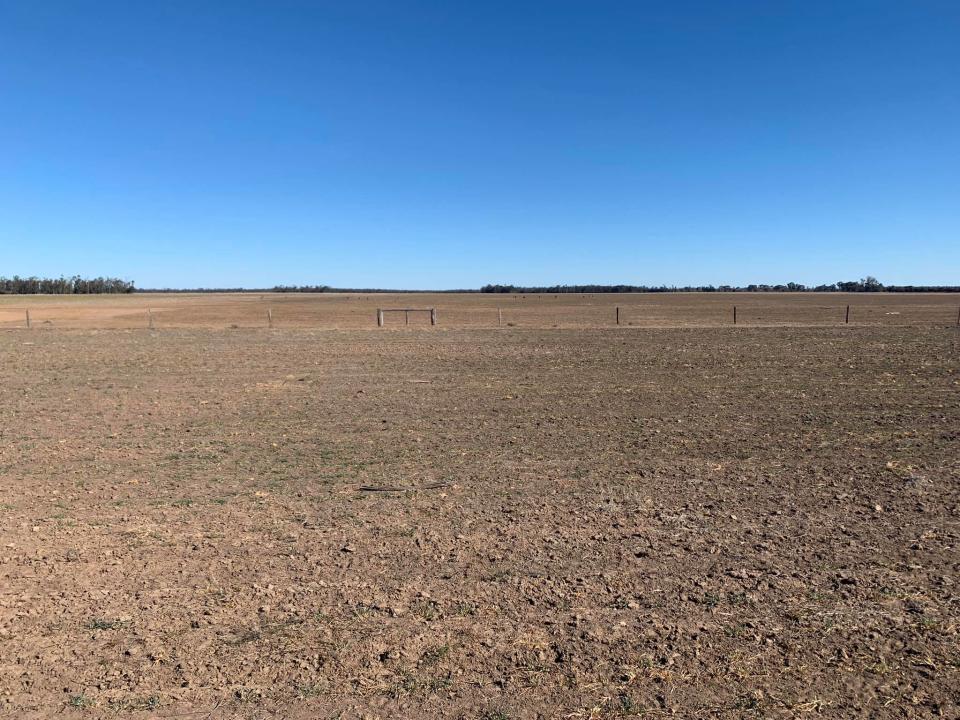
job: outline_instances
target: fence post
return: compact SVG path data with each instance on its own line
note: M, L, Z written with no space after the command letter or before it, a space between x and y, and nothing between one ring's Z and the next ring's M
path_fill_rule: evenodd
M31 327L31 321L29 309L28 308L25 312L26 318L26 326L29 330Z
M435 325L437 324L437 320L436 309L431 307L430 311L431 321L431 325Z
M408 310L404 310L405 314L405 325L408 325L409 323L409 312Z
M502 326L502 309L498 307L498 327ZM958 318L960 318L960 315L958 315ZM958 322L960 322L960 319L958 319Z
M148 326L150 330L154 330L154 318L152 312L153 311L149 308L147 309L148 317Z
M733 308L733 324L736 325L737 323L737 308L735 305Z
M268 308L267 311L268 328L273 328L273 322L272 309Z
M616 325L620 325L620 310L619 306L616 306Z
M377 308L377 323L378 327L383 327L384 323L384 317L382 309Z
M849 324L850 308L850 307L849 303L846 307L845 320L845 324Z

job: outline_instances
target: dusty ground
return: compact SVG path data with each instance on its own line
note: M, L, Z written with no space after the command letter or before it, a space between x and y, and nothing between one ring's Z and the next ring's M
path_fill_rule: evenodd
M366 330L254 329L66 330L51 326L0 332L0 716L13 717L358 718L712 717L955 718L960 714L960 337L944 304L943 321L842 327L547 328Z
M209 328L214 329L268 327L267 311L271 311L275 328L330 329L361 329L376 328L376 308L437 308L439 327L472 329L502 327L535 328L584 328L615 327L617 306L622 327L703 327L732 325L734 305L738 310L738 324L749 326L836 326L844 323L847 304L851 306L850 324L859 326L956 325L960 308L960 294L728 293L574 294L372 294L246 294L138 294L119 296L0 296L0 329L24 328L29 310L34 328L57 329L141 329L149 327L151 312L155 329ZM412 314L408 320L413 327L429 326L429 314ZM388 329L404 328L404 315L387 315Z

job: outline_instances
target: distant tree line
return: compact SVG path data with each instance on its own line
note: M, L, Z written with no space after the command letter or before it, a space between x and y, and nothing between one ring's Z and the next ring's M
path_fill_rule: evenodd
M323 293L332 291L331 287L326 285L321 285L287 286L279 285L272 288L272 292L283 293Z
M506 284L488 284L479 289L405 290L378 288L340 288L327 285L278 285L271 288L248 288L136 289L135 292L150 293L334 293L368 294L387 293L394 294L424 292L453 293L526 293L532 294L591 293L654 293L677 292L776 292L780 293L797 292L960 292L960 286L944 286L884 285L871 275L860 280L808 286L801 283L789 282L785 284L752 284L744 286L720 285L689 286L608 285L593 284L538 286L525 286Z
M871 275L858 281L840 281L836 283L811 286L793 282L772 285L766 284L752 284L745 286L733 286L729 285L681 286L611 285L565 285L543 286L522 286L498 284L487 284L480 289L480 293L535 293L550 294L573 293L651 293L674 292L960 292L960 286L885 286Z
M276 286L270 291L280 293L340 293L369 294L384 293L395 294L429 292L434 293L473 293L480 292L476 289L456 289L434 290L388 289L380 288L338 288L325 285L308 286Z
M59 295L76 294L107 294L130 293L135 291L134 282L115 278L108 278L100 277L91 279L83 278L79 276L54 278L42 278L34 277L22 278L16 275L11 278L0 277L0 294L55 294Z
M384 288L340 288L324 285L311 285L295 286L280 285L269 288L158 288L153 289L137 288L136 293L180 293L184 294L201 293L314 293L394 294L430 292L435 293L476 293L480 291L473 289L429 290L392 289Z
M134 292L142 294L204 294L227 293L266 293L273 292L273 288L214 287L209 288L136 288Z

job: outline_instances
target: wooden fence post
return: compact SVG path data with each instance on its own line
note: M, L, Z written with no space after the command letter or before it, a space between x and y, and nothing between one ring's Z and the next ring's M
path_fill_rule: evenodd
M273 322L272 309L268 308L267 311L268 328L273 328Z
M620 310L619 306L616 306L616 325L620 325Z
M405 316L405 325L408 325L409 323L409 312L408 310L404 310Z
M377 323L378 327L383 327L384 323L384 317L383 310L378 308L377 311Z
M498 307L498 327L502 326L502 309ZM960 319L958 319L958 322L960 322ZM960 318L960 316L957 317Z
M737 308L735 305L733 308L733 324L736 325L737 323Z
M431 325L435 326L437 323L437 316L435 307L430 309Z
M845 320L845 324L849 324L850 310L850 306L849 303L846 307Z
M25 312L26 318L26 326L29 330L31 327L31 321L29 309L28 308Z

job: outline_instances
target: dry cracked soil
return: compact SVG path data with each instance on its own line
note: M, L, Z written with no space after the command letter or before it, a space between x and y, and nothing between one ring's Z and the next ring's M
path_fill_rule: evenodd
M956 718L960 712L960 551L960 334L946 323L920 327L854 327L326 330L297 329L21 330L0 335L0 716L20 718L604 718Z

